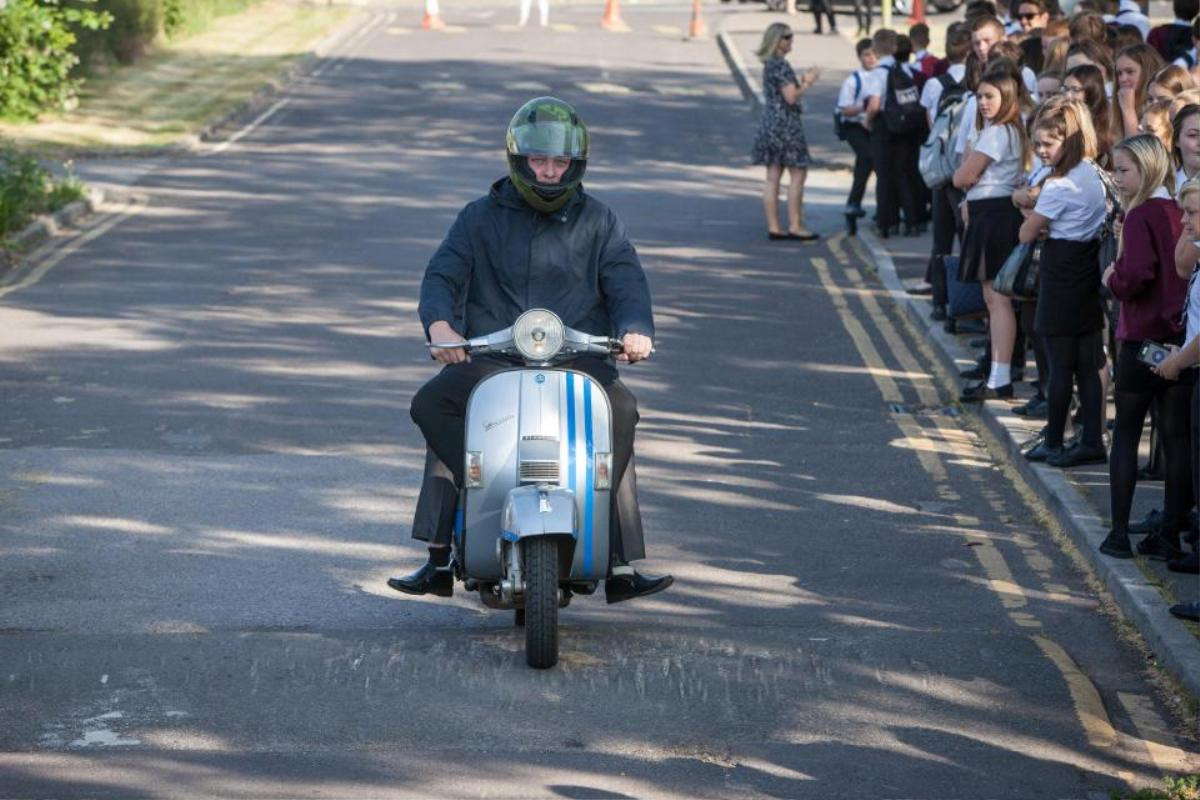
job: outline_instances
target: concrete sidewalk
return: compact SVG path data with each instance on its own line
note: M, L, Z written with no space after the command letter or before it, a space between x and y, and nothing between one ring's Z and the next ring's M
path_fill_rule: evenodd
M1000 444L1003 454L1046 505L1102 583L1106 585L1123 614L1136 626L1157 659L1194 696L1200 698L1200 626L1174 618L1167 612L1172 603L1194 601L1200 593L1200 578L1168 572L1164 563L1141 558L1126 562L1102 555L1097 548L1108 532L1109 495L1107 466L1101 465L1064 470L1027 462L1022 456L1023 445L1045 424L1042 420L1026 420L1011 411L1033 393L1027 382L1019 387L1017 401L991 401L978 408L978 417ZM835 96L842 79L856 65L852 47L842 37L819 37L806 33L806 19L756 14L727 16L718 39L735 79L755 109L761 102L760 68L752 53L764 28L776 17L793 25L798 34L791 60L799 69L807 64L821 64L822 77L807 98L805 123L809 146L819 168L847 169L852 163L848 147L834 138L830 119ZM968 347L972 336L947 334L940 323L931 320L929 298L909 296L905 289L922 283L931 248L930 236L894 238L881 242L862 225L858 236L871 255L882 282L909 322L924 333L940 363L940 379L946 392L956 398L961 384L957 371L973 364L977 352ZM822 233L833 233L819 225L839 218L842 210L836 192L806 192L806 208ZM1162 508L1162 482L1139 482L1131 519L1137 519L1153 508ZM1149 428L1147 424L1142 450L1143 464L1147 456ZM809 179L822 186L830 183L817 173ZM1035 373L1031 354L1026 367L1027 379ZM867 190L868 203L873 197L873 183Z

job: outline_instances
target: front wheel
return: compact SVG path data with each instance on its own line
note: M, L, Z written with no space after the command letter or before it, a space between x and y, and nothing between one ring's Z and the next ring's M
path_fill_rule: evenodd
M558 542L550 537L534 537L523 542L526 589L525 594L525 609L526 656L528 665L536 669L544 669L554 666L558 659Z

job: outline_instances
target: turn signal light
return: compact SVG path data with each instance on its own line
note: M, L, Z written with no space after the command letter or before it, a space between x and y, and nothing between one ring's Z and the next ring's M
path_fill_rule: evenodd
M599 490L607 490L611 489L611 453L603 452L597 452L594 456L595 460L594 489Z
M482 454L478 451L470 451L467 453L465 482L467 487L474 488L482 487Z

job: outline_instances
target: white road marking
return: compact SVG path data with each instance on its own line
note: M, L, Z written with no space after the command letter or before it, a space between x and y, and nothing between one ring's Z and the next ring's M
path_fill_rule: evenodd
M551 87L546 84L534 81L514 81L504 83L503 86L506 90L515 91L543 92L547 92L551 91Z
M428 81L417 83L418 88L424 91L439 92L452 92L465 91L467 87L464 83L453 81Z
M202 155L210 155L222 153L229 149L235 143L254 131L283 108L290 103L292 98L285 97L275 103L244 127L220 144L207 151Z
M576 83L577 87L584 91L595 94L626 95L632 94L633 90L623 85L605 82L588 82L584 83Z
M138 195L121 206L123 210L112 214L109 218L57 249L48 250L24 277L20 277L18 273L13 275L10 283L0 284L0 298L19 290L36 284L52 269L63 260L83 246L109 231L125 220L135 215L144 209L149 202L145 196Z

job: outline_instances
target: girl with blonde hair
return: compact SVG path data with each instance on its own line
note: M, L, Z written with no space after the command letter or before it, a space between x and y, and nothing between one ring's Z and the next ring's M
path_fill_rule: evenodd
M1105 461L1102 431L1104 392L1098 372L1105 362L1102 340L1103 316L1096 271L1099 248L1098 237L1106 215L1105 190L1095 163L1097 140L1088 108L1081 102L1066 100L1049 104L1035 120L1032 133L1034 153L1049 170L1036 203L1020 228L1019 241L1031 243L1048 234L1042 246L1039 293L1033 328L1044 348L1049 374L1046 379L1047 425L1043 442L1025 454L1027 459L1061 467ZM1078 386L1084 431L1078 444L1067 450L1062 446L1074 382Z
M1147 97L1152 100L1172 100L1183 91L1195 89L1195 83L1190 73L1181 66L1174 64L1168 64L1159 70L1153 77L1147 87Z
M807 70L799 81L786 57L792 47L794 33L786 24L776 22L767 28L756 54L764 64L763 91L764 102L758 131L753 147L752 164L766 166L766 178L762 198L769 239L811 241L820 237L805 227L803 220L803 194L810 158L802 121L802 97L815 83L819 73L815 70ZM786 232L780 230L778 198L782 174L786 168L790 181L787 200L788 225Z
M1125 214L1117 260L1105 269L1101 279L1120 303L1115 400L1116 412L1110 466L1111 531L1099 549L1112 557L1131 558L1128 525L1137 472L1138 450L1145 418L1152 404L1155 408L1164 463L1164 516L1162 526L1138 545L1137 553L1155 559L1181 558L1180 532L1187 529L1191 497L1191 464L1186 442L1189 438L1191 382L1165 380L1138 357L1144 343L1167 346L1183 344L1184 328L1181 317L1188 285L1175 270L1175 248L1182 231L1181 211L1172 196L1176 176L1170 153L1155 136L1144 134L1125 139L1114 150L1115 179L1123 194Z

